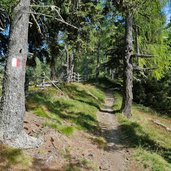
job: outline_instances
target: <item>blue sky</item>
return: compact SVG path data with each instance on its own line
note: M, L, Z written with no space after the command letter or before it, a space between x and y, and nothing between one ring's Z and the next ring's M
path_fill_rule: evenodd
M166 23L168 23L170 21L171 17L171 2L169 2L163 10L166 15L167 20Z

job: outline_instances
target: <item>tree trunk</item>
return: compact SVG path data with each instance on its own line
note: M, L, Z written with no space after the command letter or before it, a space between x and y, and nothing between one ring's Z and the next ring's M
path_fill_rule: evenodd
M131 60L132 50L133 52L133 45L132 43L133 39L132 35L133 29L133 16L131 12L129 11L126 16L126 29L125 36L126 40L125 45L125 49L124 66L124 90L123 97L122 108L122 112L126 117L130 118L131 116L131 111L133 95L132 91L133 85L133 68Z
M12 23L10 38L9 47L9 51L5 71L3 83L3 91L1 103L0 114L0 140L4 143L14 147L21 148L31 148L36 146L41 142L33 137L29 137L23 130L23 123L25 111L25 94L24 90L25 78L26 63L28 51L28 37L29 15L29 10L30 0L20 0L20 1L14 10L14 19Z
M68 48L65 44L66 56L66 76L67 78L66 79L68 83L71 81L70 78L70 55L68 49Z
M69 52L67 45L65 45L66 57L66 69L67 81L68 83L72 81L73 81L72 78L74 70L74 52L72 51L73 52Z
M100 69L100 46L98 44L97 53L97 61L96 74L96 81L98 81Z
M135 41L136 51L137 57L136 55L137 59L137 63L139 64L139 56L138 56L140 53L138 41L138 28L139 27L135 26Z
M50 74L51 80L56 80L57 79L56 72L56 57L57 56L53 55L51 57L50 67L51 71Z
M71 81L73 81L72 77L74 72L74 65L75 55L72 51L72 54L70 56L70 71L71 77Z

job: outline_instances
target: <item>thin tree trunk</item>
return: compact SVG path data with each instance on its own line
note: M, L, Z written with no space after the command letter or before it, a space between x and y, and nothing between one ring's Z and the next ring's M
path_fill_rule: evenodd
M51 69L50 74L51 80L56 80L57 79L56 72L56 56L54 55L51 56L50 69Z
M96 81L98 81L100 69L100 46L98 44L97 53L97 61L96 74Z
M138 27L136 25L135 30L135 44L136 48L137 60L138 65L139 63L139 57L138 56L140 53L138 41Z
M131 57L133 49L133 45L132 43L133 39L132 35L133 29L133 16L131 12L129 11L126 16L126 31L125 35L126 41L124 62L124 90L123 97L122 108L122 112L126 117L130 118L131 116L131 111L133 95L132 91L133 85L133 68L131 60Z
M71 81L73 81L72 77L74 72L74 65L75 55L73 51L72 54L70 56L70 72L71 76L69 77L71 77Z
M14 19L12 23L10 39L9 46L9 52L6 65L3 84L3 91L1 103L0 116L0 140L4 143L14 147L21 148L29 148L37 146L40 142L37 141L37 139L28 136L23 130L23 123L25 111L25 94L24 90L25 78L26 63L28 51L28 34L29 16L28 12L29 10L30 0L20 0L20 1L14 10Z
M66 55L66 70L67 82L69 83L71 81L70 78L70 56L67 45L65 45Z

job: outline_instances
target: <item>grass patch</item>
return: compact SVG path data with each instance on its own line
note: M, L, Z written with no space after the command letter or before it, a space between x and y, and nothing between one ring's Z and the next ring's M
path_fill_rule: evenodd
M75 127L72 126L60 125L57 123L53 123L47 122L43 124L45 125L43 126L48 126L54 129L55 129L61 133L67 136L69 136L73 134Z
M92 140L92 142L98 146L98 148L106 149L107 147L107 143L104 137L94 137L90 139Z
M145 150L144 149L140 147L141 148L139 148L135 151L133 155L134 159L136 159L137 160L139 164L143 163L143 167L148 170L153 171L170 171L171 169L171 164L170 164L163 159L159 154Z
M118 120L120 124L120 127L125 135L126 135L128 142L128 147L132 147L136 150L135 151L134 159L139 160L143 165L145 170L146 167L150 168L155 171L160 171L167 170L171 168L171 134L163 128L154 124L153 120L158 120L162 123L169 126L171 122L170 118L163 117L152 110L141 105L138 105L134 104L132 110L132 118L128 120L127 118L120 114L118 114ZM117 100L114 102L118 103L113 108L118 107L121 103L121 97L119 97L119 94L116 94L116 95Z
M92 133L97 133L99 130L99 125L96 116L97 111L102 105L104 101L105 96L103 92L94 86L87 84L73 83L71 84L65 84L61 85L61 89L70 97L63 97L59 96L57 90L54 88L47 88L38 92L37 93L38 89L34 88L31 89L31 96L28 96L26 105L27 109L31 111L35 114L41 117L49 118L49 122L45 124L57 130L60 132L66 134L71 134L75 129L82 129L88 131ZM73 125L72 128L67 125ZM68 124L64 124L67 122Z
M18 149L15 149L11 148L1 145L0 146L0 169L5 170L7 170L11 168L11 167L15 167L15 165L17 169L18 168L27 169L31 164L31 158L24 154L22 150Z

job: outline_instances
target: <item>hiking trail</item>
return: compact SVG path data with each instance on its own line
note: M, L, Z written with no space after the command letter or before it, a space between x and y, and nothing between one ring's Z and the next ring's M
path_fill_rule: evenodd
M108 147L108 156L106 160L106 162L104 162L103 167L101 170L116 171L123 171L127 170L126 167L127 159L126 154L126 150L122 141L122 134L120 129L119 128L119 124L118 124L116 116L113 113L113 109L112 109L114 102L113 92L111 91L107 91L106 94L105 103L103 109L102 109L97 113L97 117L101 128L102 134L102 136L106 139Z

